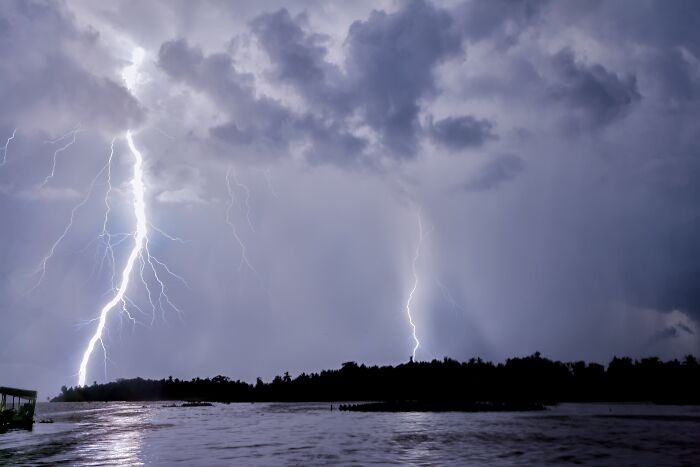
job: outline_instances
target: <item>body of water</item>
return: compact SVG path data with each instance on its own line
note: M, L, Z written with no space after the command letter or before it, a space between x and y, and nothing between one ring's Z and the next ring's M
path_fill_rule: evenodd
M215 404L210 407L165 407L166 403L39 403L35 419L52 418L53 424L35 424L33 431L13 431L0 435L0 464L19 465L237 465L560 465L574 464L601 465L700 465L700 408L645 405L563 404L543 412L515 413L355 413L331 411L328 403L298 403Z

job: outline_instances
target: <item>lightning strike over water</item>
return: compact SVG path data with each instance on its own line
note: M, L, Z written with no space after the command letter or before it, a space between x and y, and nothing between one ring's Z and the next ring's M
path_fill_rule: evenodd
M414 280L414 283L406 303L406 310L409 321L412 328L412 337L415 343L412 353L412 357L415 362L416 352L420 346L420 342L417 336L416 330L416 326L413 321L411 311L411 305L415 293L419 284L419 278L417 273L416 264L420 256L420 252L423 241L423 227L420 212L417 213L418 220L418 231L419 235L414 257L412 263L412 272Z
M136 222L135 232L125 234L116 234L108 232L108 225L110 212L111 176L111 165L114 152L114 138L112 141L108 169L107 183L108 187L105 197L105 214L99 240L105 244L100 270L106 259L112 265L111 289L112 297L102 308L98 316L91 322L97 322L97 326L83 354L78 373L78 385L82 387L85 383L88 363L96 345L100 343L104 353L106 372L107 355L103 337L106 330L107 319L111 311L120 305L119 310L136 324L136 320L129 311L130 306L141 313L147 314L126 294L138 259L139 264L137 274L145 290L148 301L151 307L151 324L155 322L156 310L160 309L164 320L166 306L177 312L180 317L183 313L171 300L166 291L167 287L161 275L167 275L190 287L184 278L176 274L164 263L151 254L149 247L148 226L167 239L181 243L187 243L178 237L173 236L151 224L148 220L146 211L144 169L143 156L134 143L131 130L127 130L125 137L130 151L134 158L133 175L130 182L133 196L133 210ZM121 73L128 90L133 92L139 81L139 68L145 57L145 51L137 46L132 52L132 63ZM119 285L115 285L115 257L113 248L129 238L133 238L133 245L121 274ZM158 292L156 298L149 285L149 278L157 282ZM73 133L73 143L75 139L76 128ZM56 160L54 153L54 169ZM58 152L66 149L62 147Z
M13 131L12 135L8 138L4 146L3 151L3 158L1 162L0 161L0 166L2 166L6 164L7 158L7 153L10 142L14 139L16 134L17 129L16 127Z
M134 144L130 129L126 133L126 140L135 160L133 168L133 176L131 183L134 199L134 213L136 220L136 227L134 237L134 245L129 255L121 277L121 282L112 299L102 307L98 320L98 325L85 350L81 361L78 376L78 386L85 386L87 364L98 340L104 349L103 334L109 312L120 303L124 303L127 290L135 263L138 258L143 258L143 251L147 243L147 219L145 205L145 187L143 177L143 159L141 154Z
M133 197L133 210L136 221L135 231L128 233L111 233L108 228L111 210L112 178L112 165L115 153L114 145L117 138L112 138L108 160L91 181L82 200L72 208L68 223L30 276L39 276L29 293L40 286L46 274L48 262L54 257L60 245L66 238L73 226L77 213L91 198L99 179L106 173L104 203L105 208L101 229L96 239L99 245L95 255L95 264L93 273L97 270L98 277L106 261L111 266L110 291L113 295L109 302L103 306L98 317L91 319L88 323L97 322L97 327L84 352L78 373L79 385L84 386L89 359L98 341L103 350L105 359L105 369L108 360L103 337L109 313L119 305L120 317L125 316L136 325L136 319L128 309L133 308L142 314L147 315L138 304L128 296L127 292L135 264L139 261L139 277L145 289L152 310L151 323L155 321L156 312L159 308L165 319L165 308L169 307L181 315L182 311L171 300L167 293L167 287L161 275L166 274L189 287L184 278L176 274L164 263L151 254L149 250L148 225L168 240L186 243L182 239L175 237L148 223L146 212L144 172L142 154L135 146L130 129L125 136L130 151L134 158L133 173L130 183ZM121 280L117 288L116 281L116 264L114 248L129 239L134 239L134 244L121 275ZM49 143L53 144L72 135L73 141L78 130L76 129ZM159 290L155 299L149 284L149 280L154 280ZM95 240L79 251L84 252ZM103 257L98 262L100 251ZM70 146L72 142L62 148Z

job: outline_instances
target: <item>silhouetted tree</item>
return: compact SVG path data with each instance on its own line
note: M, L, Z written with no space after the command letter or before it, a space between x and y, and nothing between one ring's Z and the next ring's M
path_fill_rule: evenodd
M508 359L503 363L494 364L475 357L463 363L449 358L384 367L360 365L353 361L344 362L339 370L324 370L319 373L302 373L294 379L287 371L266 384L259 376L254 386L219 374L211 379L194 378L190 381L169 378L158 381L140 379L121 379L115 382L75 388L62 387L56 401L149 400L202 400L228 402L271 401L377 401L435 401L468 403L472 401L535 402L584 401L653 401L663 403L700 404L700 365L694 356L688 354L682 362L675 360L664 362L654 356L637 361L627 358L613 358L607 368L597 363L552 361L537 352L530 356Z

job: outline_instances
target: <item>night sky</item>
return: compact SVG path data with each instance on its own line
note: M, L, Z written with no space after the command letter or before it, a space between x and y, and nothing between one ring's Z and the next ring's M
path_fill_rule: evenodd
M405 305L414 284L413 265L421 223L423 236L415 266L418 282L410 308L421 345L416 358L503 359L539 351L552 359L609 361L614 355L676 357L700 352L700 5L695 1L355 1L351 2L281 1L44 2L0 1L0 384L39 389L41 399L77 382L78 366L101 307L113 296L110 258L102 231L107 201L117 277L132 247L135 221L130 181L134 160L123 136L129 128L144 159L150 254L185 282L155 264L172 305L163 300L149 264L144 269L154 308L140 279L138 262L127 292L129 316L118 308L110 313L104 338L107 362L99 343L88 367L88 383L137 376L159 378L225 375L246 380L338 367L345 360L391 365L407 361L414 345ZM111 173L104 169L115 136ZM42 278L42 260L56 245Z

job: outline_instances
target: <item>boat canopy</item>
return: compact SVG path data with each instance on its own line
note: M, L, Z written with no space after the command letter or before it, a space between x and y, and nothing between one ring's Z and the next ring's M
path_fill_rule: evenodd
M37 396L37 391L27 390L15 388L7 387L0 387L0 394L3 394L7 396L12 396L21 398L25 399L36 400Z

